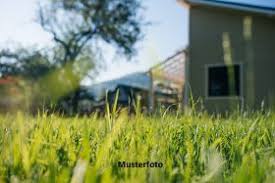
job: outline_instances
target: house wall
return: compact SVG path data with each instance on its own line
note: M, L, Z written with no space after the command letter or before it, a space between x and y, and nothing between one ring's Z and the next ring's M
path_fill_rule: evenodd
M192 6L190 9L190 51L189 56L190 64L189 81L191 88L191 92L195 101L200 99L206 109L210 112L222 112L234 109L238 106L246 108L259 108L264 99L266 107L274 104L275 97L275 18L268 17L264 15L250 13L220 8L215 8L199 6ZM207 97L207 65L218 65L227 63L240 64L242 69L241 82L241 97L214 97Z

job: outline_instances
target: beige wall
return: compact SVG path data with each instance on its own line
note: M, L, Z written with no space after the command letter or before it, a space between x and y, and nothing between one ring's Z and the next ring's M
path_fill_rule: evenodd
M190 65L189 80L194 98L196 99L201 98L206 108L211 112L217 111L218 112L225 111L231 108L236 108L236 104L255 108L259 108L263 99L267 105L271 105L275 100L275 19L262 15L226 9L197 6L190 8ZM224 64L227 63L240 63L243 70L241 88L242 97L238 98L208 98L206 92L206 68L208 64Z

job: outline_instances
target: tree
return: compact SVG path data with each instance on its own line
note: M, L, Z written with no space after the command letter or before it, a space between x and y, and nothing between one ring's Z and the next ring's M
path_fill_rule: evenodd
M86 76L90 70L96 70L98 63L95 59L100 49L94 49L94 43L100 41L104 41L115 46L119 52L127 56L132 56L136 52L135 47L135 43L142 38L142 33L141 29L142 23L140 15L141 5L140 0L45 0L45 3L41 4L38 13L38 20L43 29L52 34L55 44L53 49L42 52L40 50L24 49L18 49L14 51L6 50L0 51L0 75L10 75L19 76L30 81L31 85L36 84L38 89L36 93L43 98L49 97L55 101L64 96L68 93L73 92L79 88L80 81ZM76 101L75 97L72 98Z
M64 88L68 91L76 91L82 78L76 71L75 63L83 66L83 60L88 61L87 58L83 59L83 54L87 56L87 50L90 50L93 46L93 44L99 41L103 41L116 47L119 52L130 57L135 54L135 43L142 38L142 34L141 27L143 23L140 15L141 5L140 0L46 0L46 3L40 5L38 16L38 20L43 29L52 34L53 38L56 44L57 52L55 52L55 60L57 64L64 68L60 75L54 75L54 77L62 78L62 85L60 84L56 91L59 92L64 90ZM94 69L98 63L91 59L92 64ZM78 96L74 95L73 100L75 104ZM92 53L98 53L101 49L95 49ZM55 97L60 95L51 95ZM66 83L66 87L62 86Z
M0 102L4 105L7 110L13 110L14 107L16 110L19 105L21 109L30 109L33 105L35 101L36 105L40 105L39 104L38 100L34 100L38 98L39 92L39 85L38 81L42 78L46 76L50 71L56 68L56 64L51 63L47 55L43 54L41 50L35 50L31 48L14 48L13 50L9 49L5 49L0 51L0 73L1 79L5 81L9 81L9 84L1 85L1 89L0 94L3 96Z
M1 76L17 76L30 80L38 79L38 78L43 76L56 67L56 65L51 62L48 58L48 56L43 54L42 52L38 50L34 50L30 48L20 48L13 50L13 51L9 49L3 50L0 51L0 72Z
M136 52L134 45L142 36L141 27L142 23L140 15L141 5L140 0L51 0L40 6L38 19L43 29L52 34L54 40L62 49L62 53L58 60L61 65L65 65L69 62L74 62L81 53L85 47L90 46L94 41L101 40L113 45L118 49L118 51L128 56L132 56Z
M89 48L85 48L74 62L63 66L55 62L56 57L59 52L59 48L52 49L48 49L44 51L30 48L16 48L12 50L10 49L0 50L0 77L7 78L12 78L18 81L11 85L12 88L19 83L20 93L24 95L24 103L29 103L25 106L31 107L33 109L41 107L45 107L51 104L58 104L59 99L73 92L78 89L80 81L92 70L97 73L97 67L94 65L93 54Z

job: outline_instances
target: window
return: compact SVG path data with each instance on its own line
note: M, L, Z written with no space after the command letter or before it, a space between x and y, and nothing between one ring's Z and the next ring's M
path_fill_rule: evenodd
M223 65L225 66L212 66L208 67L208 86L207 90L209 98L210 97L229 97L240 96L240 65L233 65L227 66Z

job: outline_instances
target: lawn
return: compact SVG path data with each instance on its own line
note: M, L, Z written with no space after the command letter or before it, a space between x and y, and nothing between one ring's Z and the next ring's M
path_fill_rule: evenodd
M198 182L273 182L275 178L275 114L271 113L266 114L256 113L233 114L225 118L209 116L205 113L196 113L188 115L167 114L148 116L140 114L129 117L125 112L109 114L104 118L100 118L95 115L88 117L80 117L68 118L55 115L47 115L42 113L34 117L18 112L16 115L0 115L0 182L101 182L105 183L112 182Z

